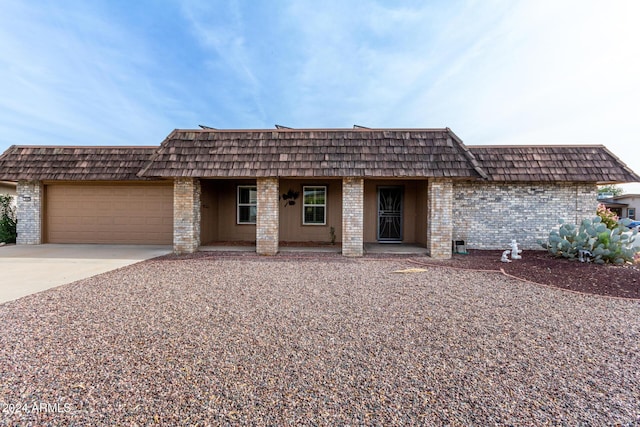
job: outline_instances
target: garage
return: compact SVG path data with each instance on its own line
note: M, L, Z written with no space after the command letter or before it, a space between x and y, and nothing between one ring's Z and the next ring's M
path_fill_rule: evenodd
M154 244L171 245L173 240L173 185L143 184L70 184L50 184L45 186L44 226L43 237L46 243L88 243L111 244Z

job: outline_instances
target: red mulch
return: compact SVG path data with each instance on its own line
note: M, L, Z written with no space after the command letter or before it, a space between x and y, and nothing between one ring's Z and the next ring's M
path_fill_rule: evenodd
M469 269L488 270L498 270L502 269L508 274L534 282L580 292L625 298L633 298L640 299L640 264L620 266L608 265L598 265L553 257L545 251L523 251L522 260L515 260L510 263L504 263L500 262L502 251L470 250L468 255L453 255L452 260L434 260L427 258L420 260L426 263Z

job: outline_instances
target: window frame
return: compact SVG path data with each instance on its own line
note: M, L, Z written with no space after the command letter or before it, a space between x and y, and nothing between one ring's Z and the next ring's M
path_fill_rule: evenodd
M627 217L632 220L636 220L636 209L634 208L628 208L627 213Z
M302 192L302 226L325 226L327 218L327 207L328 187L325 185L303 185ZM324 204L305 204L305 191L308 189L322 189L324 193ZM323 222L307 222L306 220L305 211L307 207L311 207L315 208L322 207L323 209Z
M257 222L257 185L237 185L237 189L236 194L237 198L236 203L236 225L255 225ZM256 211L256 221L241 221L240 214L240 207L255 207ZM241 197L240 195L241 189L249 189L249 192L252 188L256 193L256 203L251 203L251 198L249 195L249 203L241 203Z

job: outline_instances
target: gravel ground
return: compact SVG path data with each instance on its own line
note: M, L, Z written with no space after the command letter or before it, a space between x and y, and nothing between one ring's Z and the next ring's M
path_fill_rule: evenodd
M502 251L482 250L470 250L468 255L460 255L454 254L450 260L435 260L428 257L415 258L416 264L439 265L470 269L504 271L508 274L521 279L584 293L640 300L640 261L622 266L608 264L600 265L593 263L582 263L576 260L569 260L564 258L551 256L547 251L524 251L522 259L507 263L500 262Z
M255 257L152 260L0 305L0 424L5 425L542 425L640 425L640 302L577 294L513 280L501 275L427 266L424 272L401 260L265 258Z

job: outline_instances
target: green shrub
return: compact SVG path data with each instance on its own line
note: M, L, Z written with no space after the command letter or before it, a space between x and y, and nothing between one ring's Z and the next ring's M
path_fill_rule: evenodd
M631 221L627 219L618 220L614 228L610 230L599 215L591 219L585 219L578 227L560 220L560 229L551 231L546 242L537 242L553 255L570 259L577 259L580 250L586 250L591 252L594 263L602 264L607 263L622 264L626 262L633 263L635 254L640 251L640 247L632 247L638 233L637 229L631 230L627 227Z
M604 204L599 204L596 213L601 219L604 224L610 229L614 229L618 224L619 217L613 212L610 209L606 208Z
M11 243L16 243L17 231L16 227L17 221L15 208L13 204L13 197L8 195L0 195L0 242Z

